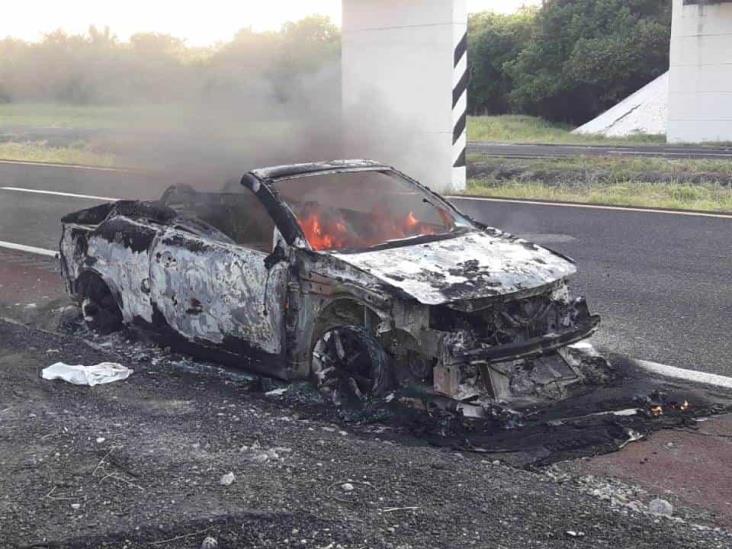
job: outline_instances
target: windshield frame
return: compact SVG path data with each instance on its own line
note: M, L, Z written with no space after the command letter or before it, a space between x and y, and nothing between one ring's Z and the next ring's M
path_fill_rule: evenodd
M392 167L371 161L355 160L305 164L255 170L244 175L240 183L254 192L268 210L288 244L317 253L330 254L354 254L408 246L454 238L479 229L473 220L461 212L453 205L440 195L407 175ZM307 239L295 213L287 202L281 198L275 185L286 184L288 180L299 180L313 176L354 173L360 172L378 172L398 178L419 190L433 206L445 209L462 224L450 232L431 235L418 235L402 239L392 240L370 247L336 250L315 250Z

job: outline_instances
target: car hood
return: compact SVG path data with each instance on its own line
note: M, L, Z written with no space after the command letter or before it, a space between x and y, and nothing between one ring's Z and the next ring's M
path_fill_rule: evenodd
M358 253L333 253L334 257L378 279L382 282L402 290L424 305L436 305L459 301L517 294L551 284L575 273L576 269L571 261L551 251L524 240L496 231L470 233L444 240Z

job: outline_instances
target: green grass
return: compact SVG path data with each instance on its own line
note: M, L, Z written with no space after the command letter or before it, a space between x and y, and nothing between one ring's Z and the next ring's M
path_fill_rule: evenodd
M231 148L238 147L245 151L251 146L252 134L273 143L291 131L292 123L283 117L277 120L242 121L238 126L233 113L204 105L163 104L104 106L84 106L38 103L0 104L0 134L4 132L14 134L11 142L0 142L0 160L28 161L108 166L134 164L134 159L123 159L126 141L134 140L137 132L142 133L148 141L158 134L161 139L168 135L188 135L194 128L211 129L208 139L218 139L221 144ZM68 130L58 135L52 131L44 132L50 128ZM84 130L99 130L90 132Z
M122 129L129 128L152 116L163 117L171 119L175 117L175 106L167 105L95 106L83 106L59 104L37 103L9 103L0 105L0 128L61 128L84 129Z
M732 187L713 183L694 184L634 182L611 184L598 184L582 186L570 185L552 185L541 182L513 181L494 183L477 180L470 180L467 194L499 198L543 200L604 205L707 211L732 213Z
M484 155L470 155L468 159L471 173L474 178L494 181L515 180L540 181L546 183L559 183L584 185L594 183L621 183L639 181L662 183L702 183L706 182L732 184L732 162L727 160L701 159L669 159L649 157L610 157L588 156L566 157L551 159L516 159L491 157Z
M577 135L571 133L572 127L567 125L554 123L536 117L521 115L503 115L499 116L474 116L468 118L468 140L473 141L482 141L508 143L574 144L665 144L665 136L659 135L648 136L638 135L625 138L608 138L598 135Z
M83 143L77 146L59 147L49 147L42 143L37 142L29 143L22 143L11 142L7 143L0 143L0 160L5 160L31 162L41 162L95 166L112 167L117 163L114 155L93 151Z
M676 159L590 156L550 159L503 159L475 155L469 158L469 194L477 194L499 198L509 198L543 200L643 207L732 212L732 162L721 160L693 159Z
M214 123L214 129L222 125L227 129L235 127L238 116L244 116L227 106L217 107L217 105L176 103L158 104L139 104L108 106L84 106L42 103L0 103L0 129L35 129L54 128L88 130L108 130L139 131L162 130L176 132ZM267 118L268 113L262 112L262 120L252 120L250 114L241 120L241 132L251 135L264 132L270 136L287 135L292 125L290 121L282 116Z

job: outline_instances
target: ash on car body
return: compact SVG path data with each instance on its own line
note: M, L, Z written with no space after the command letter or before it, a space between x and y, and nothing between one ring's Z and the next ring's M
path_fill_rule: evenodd
M572 259L470 219L441 197L393 168L371 161L357 160L282 166L248 172L237 187L220 193L198 192L188 187L172 187L156 202L121 201L70 214L62 219L61 262L68 292L84 303L85 317L94 326L111 330L123 323L150 331L182 350L225 361L283 380L310 379L338 404L396 398L422 406L434 406L470 417L495 416L495 409L526 410L556 403L613 378L612 368L601 356L571 345L590 336L599 326L599 317L591 315L583 298L570 298L567 281L576 271Z

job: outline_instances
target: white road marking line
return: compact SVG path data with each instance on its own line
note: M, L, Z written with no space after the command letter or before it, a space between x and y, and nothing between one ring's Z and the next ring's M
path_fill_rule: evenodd
M724 214L697 212L665 210L649 208L640 208L617 206L609 206L585 204L573 203L550 202L497 198L465 196L451 195L445 196L450 200L476 201L499 202L518 204L578 208L633 212L648 213L653 213L688 216L695 216L726 219L732 219L732 214Z
M114 172L125 173L131 171L131 170L120 168L71 164L25 161L0 160L0 165L14 165L36 167L42 167L59 168L91 171Z
M645 370L668 377L690 381L725 388L732 389L732 378L715 374L680 368L648 361L635 359L633 362Z
M644 370L668 377L721 387L732 389L732 377L725 376L681 368L639 359L635 359L628 357L629 360ZM570 346L581 350L592 356L599 354L593 345L586 340L574 344Z
M697 159L701 160L708 159L715 159L719 158L726 159L730 159L731 155L728 153L704 153L699 155L683 152L665 152L661 153L647 152L636 152L628 153L624 151L616 151L608 151L609 155L622 156L653 157L673 159L678 158L692 160ZM598 154L592 156L603 156Z
M0 248L4 248L39 255L50 257L57 257L58 252L41 248L19 244L2 241L0 241Z
M5 186L1 186L0 190L31 193L67 197L102 201L111 202L122 200L119 198L106 197L64 192L33 189L13 187Z

